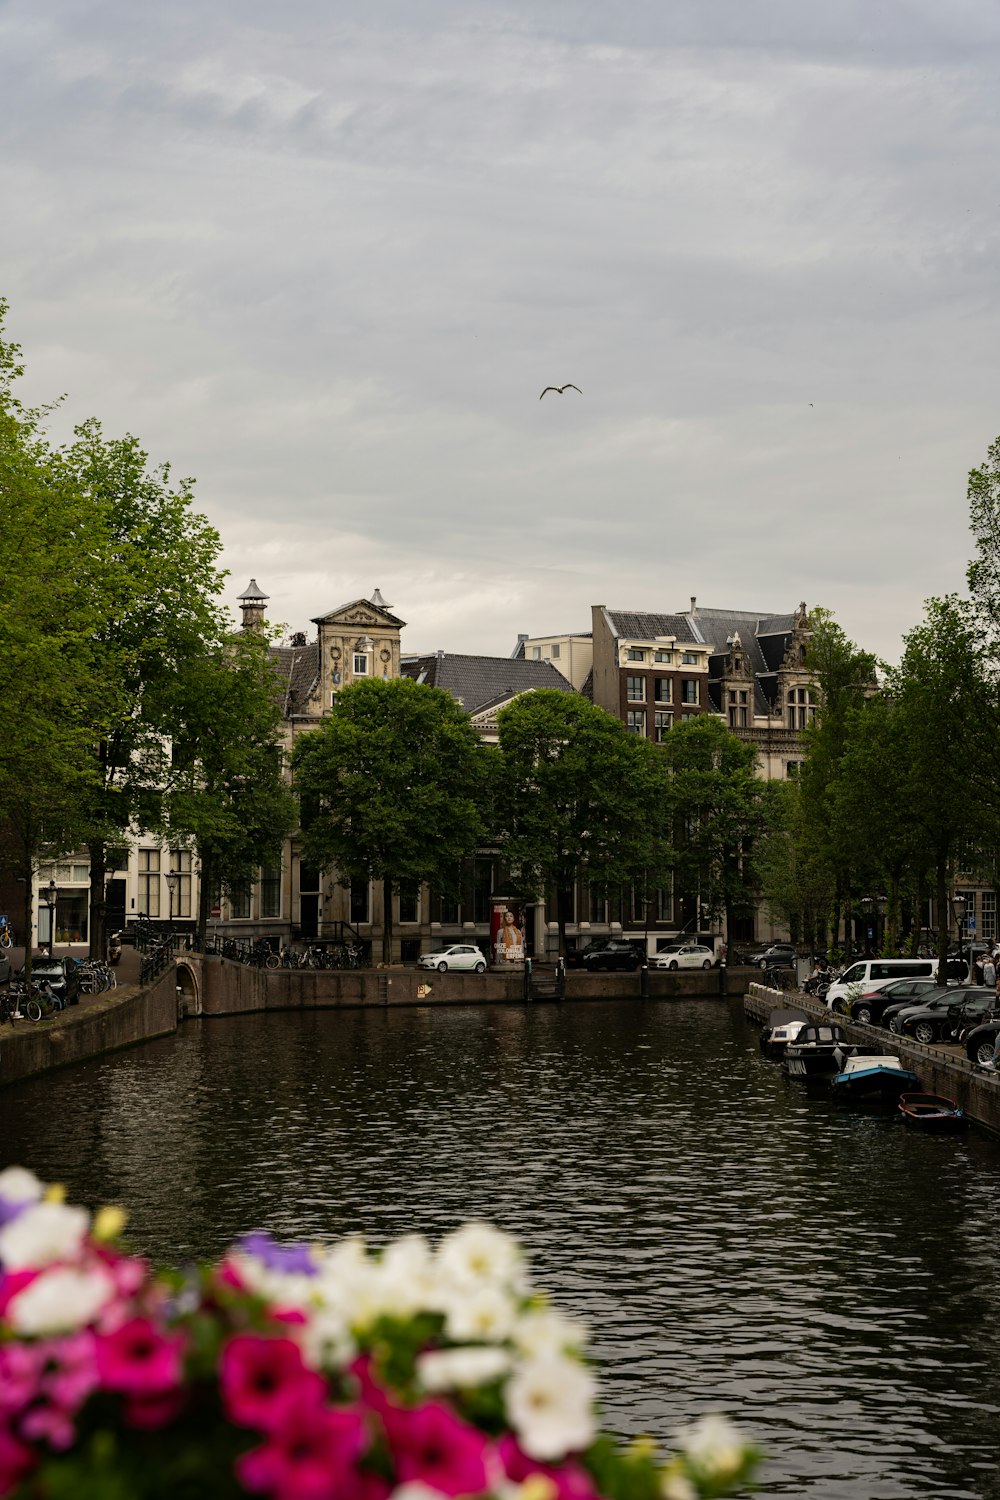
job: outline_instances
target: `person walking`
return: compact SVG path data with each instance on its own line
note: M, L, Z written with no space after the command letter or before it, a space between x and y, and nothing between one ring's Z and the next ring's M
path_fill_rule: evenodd
M983 958L982 969L982 982L985 987L996 989L997 985L997 972L995 960L991 954L987 953Z

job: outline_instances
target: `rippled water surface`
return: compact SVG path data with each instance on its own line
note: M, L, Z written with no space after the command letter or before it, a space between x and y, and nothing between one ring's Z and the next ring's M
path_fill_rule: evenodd
M826 1096L804 1093L761 1057L738 1002L705 1001L254 1016L187 1024L176 1037L10 1089L4 1095L3 1157L67 1183L77 1201L118 1201L130 1208L132 1241L161 1259L215 1254L237 1232L260 1226L289 1237L364 1231L375 1241L415 1227L436 1234L471 1216L490 1218L527 1242L539 1282L594 1329L609 1424L623 1433L648 1431L665 1436L701 1410L724 1409L769 1450L764 1492L831 1500L895 1500L1000 1495L1000 1329L997 1266L1000 1241L1000 1146L973 1133L959 1140L918 1136L884 1116L844 1113Z

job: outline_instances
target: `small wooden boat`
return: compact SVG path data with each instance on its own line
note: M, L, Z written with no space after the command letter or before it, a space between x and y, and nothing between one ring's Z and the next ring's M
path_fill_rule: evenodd
M913 1071L904 1067L898 1056L884 1053L877 1047L856 1047L843 1059L842 1070L830 1081L834 1096L856 1100L880 1100L890 1102L898 1100L901 1094L919 1086L918 1077Z
M967 1122L964 1112L956 1102L945 1097L926 1093L903 1093L900 1098L898 1107L903 1116L905 1123L925 1130L954 1130L964 1128Z

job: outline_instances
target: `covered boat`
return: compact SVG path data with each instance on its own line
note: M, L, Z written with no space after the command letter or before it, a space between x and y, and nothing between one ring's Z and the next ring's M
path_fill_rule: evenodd
M835 1095L843 1098L894 1101L905 1091L919 1087L919 1081L915 1073L904 1066L898 1056L884 1053L878 1047L857 1047L841 1059L841 1071L831 1079L831 1086Z
M829 1021L807 1021L785 1048L783 1066L790 1077L810 1078L815 1077L828 1077L841 1072L843 1059L847 1051L847 1039L841 1027Z
M906 1123L925 1130L942 1131L963 1129L967 1122L964 1112L956 1102L945 1097L926 1093L903 1093L900 1098L898 1107Z
M783 1056L788 1042L792 1040L806 1022L807 1018L804 1012L791 1009L776 1009L771 1011L761 1033L760 1046L763 1055L774 1058Z

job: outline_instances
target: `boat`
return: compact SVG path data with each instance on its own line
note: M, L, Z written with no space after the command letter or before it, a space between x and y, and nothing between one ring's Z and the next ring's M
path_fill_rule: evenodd
M763 1027L760 1038L760 1049L766 1057L777 1058L783 1056L787 1045L798 1033L802 1026L806 1024L807 1017L803 1012L787 1009L777 1009L770 1012L767 1023Z
M939 1095L924 1093L905 1093L900 1096L898 1107L906 1124L925 1130L946 1131L964 1128L967 1123L965 1114L955 1101Z
M790 1077L806 1078L831 1076L842 1071L843 1060L847 1053L847 1039L841 1027L831 1022L819 1021L808 1021L785 1047L783 1066Z
M852 1099L896 1101L903 1092L919 1087L917 1075L902 1064L898 1056L886 1054L876 1047L855 1047L842 1060L842 1070L831 1079L831 1086L835 1096Z

